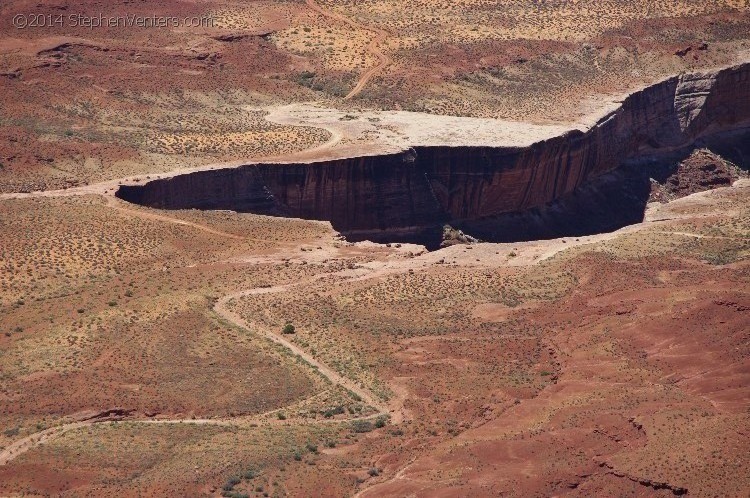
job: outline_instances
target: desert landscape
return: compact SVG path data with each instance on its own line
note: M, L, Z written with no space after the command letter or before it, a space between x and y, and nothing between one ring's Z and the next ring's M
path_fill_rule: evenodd
M571 1L489 0L435 1L263 0L43 1L9 0L0 9L0 496L188 496L205 497L360 496L656 496L747 497L750 491L750 6L746 0Z

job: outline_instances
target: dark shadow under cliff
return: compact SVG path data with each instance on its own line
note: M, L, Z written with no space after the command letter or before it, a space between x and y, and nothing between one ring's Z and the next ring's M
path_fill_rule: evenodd
M631 158L615 170L592 178L569 194L542 206L482 219L456 221L453 225L470 235L489 242L515 242L573 236L580 236L613 231L642 221L648 202L653 201L654 188L680 175L679 167L698 150L707 150L721 161L735 165L745 176L750 168L750 129L744 128L701 138L690 146L659 154L655 153ZM706 181L706 185L684 193L684 195L707 189L730 185L732 183L713 173L717 178Z
M589 178L573 190L539 206L507 212L496 216L456 217L453 212L482 212L480 205L469 209L464 204L451 208L450 188L441 181L439 164L455 173L457 167L445 159L450 148L417 149L406 153L359 159L353 168L350 162L330 165L330 171L315 170L308 165L263 165L195 173L153 182L145 186L122 186L115 195L129 202L167 209L223 209L269 215L328 221L350 241L419 243L431 249L439 248L443 240L443 226L448 224L475 238L489 242L515 242L571 236L581 236L611 231L642 221L654 186L675 173L679 164L697 149L708 149L746 170L750 164L750 129L744 128L701 138L690 146L666 152L639 155L626 160L616 169ZM471 179L482 178L484 165L516 160L518 152L513 149L503 150L492 157L482 150L467 155L465 148L460 155L472 159L462 166L463 192L472 192Z
M750 63L707 74L678 75L629 96L614 110L585 132L576 130L524 147L473 147L419 146L400 153L337 159L311 163L251 164L240 167L196 172L151 181L143 185L122 185L116 194L119 198L142 205L164 209L223 209L261 214L328 221L350 240L372 240L380 242L419 242L431 248L439 246L445 223L482 240L508 242L599 233L641 221L652 190L651 178L658 180L674 175L676 166L696 148L710 148L738 165L747 165L750 117Z

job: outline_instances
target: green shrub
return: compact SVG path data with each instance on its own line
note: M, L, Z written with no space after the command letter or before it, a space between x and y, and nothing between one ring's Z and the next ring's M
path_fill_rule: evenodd
M18 435L20 431L20 427L17 426L17 427L5 430L3 433L6 437L11 437L16 436Z
M371 422L367 420L355 420L352 424L352 430L357 433L364 433L373 431L373 426Z
M235 486L241 482L240 478L236 476L232 476L234 477L229 478L225 485L222 487L223 491L232 491L234 487Z
M289 322L287 322L282 329L282 334L287 334L287 335L296 333L295 332L295 328L293 324Z
M343 406L337 406L337 407L329 409L323 412L324 417L326 418L330 418L336 415L342 414L346 412Z

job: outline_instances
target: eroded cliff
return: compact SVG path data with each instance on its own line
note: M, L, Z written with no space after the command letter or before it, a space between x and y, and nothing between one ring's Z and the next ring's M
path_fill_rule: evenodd
M626 163L633 164L640 158L677 154L734 131L733 140L747 140L744 130L750 127L750 63L710 73L676 76L628 96L620 106L584 133L578 130L522 148L417 146L398 154L358 157L305 164L250 164L237 168L197 172L153 181L140 186L121 186L116 195L120 198L143 205L167 209L223 209L330 221L335 229L353 238L398 239L398 234L426 232L445 223L476 229L486 238L506 240L585 233L637 221L648 198L648 189L633 174L616 171Z

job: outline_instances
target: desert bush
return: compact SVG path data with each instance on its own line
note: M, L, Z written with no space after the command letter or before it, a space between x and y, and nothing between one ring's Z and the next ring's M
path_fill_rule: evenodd
M236 476L232 476L234 477L229 478L222 488L223 491L228 493L233 491L234 487L241 482L240 478ZM222 496L233 496L226 494L222 493Z
M12 437L18 435L21 428L17 426L17 427L5 430L3 433L6 437Z
M352 430L357 433L362 433L371 432L373 429L373 425L370 421L366 420L355 420L352 424Z
M346 412L343 406L337 406L337 407L329 409L323 412L324 417L326 418L330 418L336 415L342 414Z

